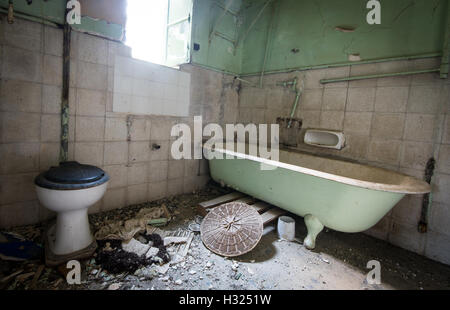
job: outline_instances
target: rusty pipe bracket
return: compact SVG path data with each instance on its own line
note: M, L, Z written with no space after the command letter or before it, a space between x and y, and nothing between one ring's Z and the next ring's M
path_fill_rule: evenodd
M427 230L428 222L428 211L432 203L432 193L426 193L423 197L422 207L420 219L418 225L418 232L421 233L426 233L428 229ZM425 181L430 184L431 184L432 177L434 173L435 165L436 161L432 156L428 161L426 165L425 172Z
M13 0L9 0L8 11L7 20L8 24L13 24L14 22L14 9Z

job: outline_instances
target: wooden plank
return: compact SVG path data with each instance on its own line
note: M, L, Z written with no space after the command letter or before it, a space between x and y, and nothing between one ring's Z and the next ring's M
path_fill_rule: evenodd
M261 214L262 213L267 210L268 210L273 207L273 206L267 203L263 202L260 201L252 205L252 206L257 212Z
M255 199L252 197L248 196L240 199L235 200L235 202L239 202L244 203L251 205L255 203Z
M35 289L37 282L43 271L45 267L45 265L40 265L37 269L37 270L31 283L30 287L31 289ZM101 272L96 273L98 274Z
M197 207L198 213L203 216L204 216L208 213L207 209L217 206L221 204L233 201L237 199L245 197L246 195L242 193L238 192L232 192L232 193L218 197L214 199L207 201L199 203Z
M4 277L5 278L0 279L0 283L5 283L16 277L18 275L22 273L23 271L24 273L24 269L20 269L13 273L8 276Z
M205 208L209 208L225 203L241 198L245 196L245 194L238 192L232 192L232 193L224 195L208 201L202 202L199 205Z
M262 214L263 225L265 225L276 219L280 216L286 213L287 212L283 210L275 207L267 211Z

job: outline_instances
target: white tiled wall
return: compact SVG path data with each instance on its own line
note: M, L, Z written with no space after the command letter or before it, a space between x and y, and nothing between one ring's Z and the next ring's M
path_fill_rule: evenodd
M114 77L113 111L118 112L149 115L185 116L189 116L190 90L190 73L166 67L127 57L115 56Z

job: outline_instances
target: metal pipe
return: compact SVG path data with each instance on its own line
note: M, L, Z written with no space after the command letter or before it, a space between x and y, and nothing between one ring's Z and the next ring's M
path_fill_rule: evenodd
M191 62L190 65L206 69L216 72L229 75L238 76L240 75L238 73L225 70L221 69L208 65L201 64L193 62Z
M230 9L225 9L227 8L220 3L216 1L213 3L216 5L227 12L228 13L236 17L240 16L239 15L239 12L236 12Z
M417 55L405 56L386 58L368 60L364 61L352 62L344 62L332 64L320 65L307 66L294 68L289 68L277 70L266 71L265 74L287 73L295 71L303 71L317 69L323 69L355 65L378 63L388 62L392 61L409 60L438 57L442 56L442 52L436 52L438 53L433 53ZM257 76L261 74L261 72L255 72L249 73L240 74L241 77L252 76Z
M14 9L13 0L9 0L8 9L7 21L9 24L13 24L14 22Z
M272 30L275 17L275 7L273 7L272 10L271 14L271 18L270 22L267 36L265 49L264 58L261 75L260 74L260 79L259 84L261 89L262 87L264 73L266 65L268 52L271 39Z
M296 76L292 81L289 81L277 82L276 85L286 87L284 88L292 87L292 90L296 93L296 97L293 105L291 111L289 120L287 126L287 128L291 128L292 122L292 120L295 114L298 105L299 99L302 93L304 87L303 83L304 83L302 79L302 86L299 90L298 87L298 81Z
M257 85L253 84L253 83L246 80L240 78L236 76L235 75L234 79L248 84L253 87L257 87Z
M441 70L439 69L428 69L426 70L420 70L404 72L392 73L379 74L348 77L340 78L328 79L324 79L320 80L320 84L334 83L348 81L360 80L365 79L370 79L387 77L400 76L419 74L435 72L439 72Z
M230 42L234 45L236 44L236 41L232 39L226 35L220 32L216 31L215 30L214 34L221 38Z
M188 16L183 18L182 18L173 22L169 24L167 24L167 27L173 26L181 23L185 21L189 20L190 17Z
M289 121L287 127L287 128L291 128L292 122L292 120L295 114L298 104L301 93L301 91L300 90L296 90L296 96L293 107L292 108Z
M60 157L60 161L63 162L68 160L68 152L69 130L69 98L70 76L70 53L71 31L71 27L66 21L64 25L63 34L63 70L62 93L61 116L61 136ZM68 12L68 9L66 9L66 16Z
M447 13L446 28L444 32L443 45L443 49L441 63L441 68L440 70L441 78L448 78L449 69L450 63L450 14L450 2L448 2L447 7Z

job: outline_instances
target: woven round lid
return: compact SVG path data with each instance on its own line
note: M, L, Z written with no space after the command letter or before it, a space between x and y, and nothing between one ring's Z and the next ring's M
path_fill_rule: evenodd
M261 238L263 229L263 223L260 214L252 207L244 203L238 202L231 202L214 208L206 215L201 224L201 238L206 247L213 252L220 255L228 257L239 256L252 250L257 244Z

